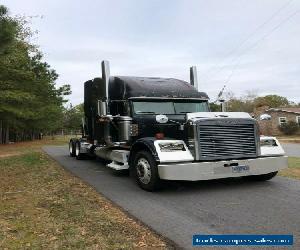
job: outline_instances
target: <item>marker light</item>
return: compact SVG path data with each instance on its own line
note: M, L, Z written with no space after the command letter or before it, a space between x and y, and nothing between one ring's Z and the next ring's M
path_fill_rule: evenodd
M155 136L156 139L164 139L164 135L165 137L164 133L156 133Z

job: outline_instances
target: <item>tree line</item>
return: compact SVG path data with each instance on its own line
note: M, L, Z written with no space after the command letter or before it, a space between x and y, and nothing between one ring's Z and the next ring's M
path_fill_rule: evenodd
M0 143L7 143L11 141L31 140L36 138L42 133L49 133L54 132L61 127L64 117L64 110L65 96L71 94L70 85L56 86L56 82L58 75L55 70L51 68L49 64L43 60L43 55L37 46L30 41L33 33L29 27L26 18L14 17L10 16L6 7L0 4Z
M286 107L300 107L300 102L299 104L293 103L295 102L290 101L285 97L273 94L264 96L259 96L254 92L249 91L245 96L237 97L233 92L229 92L225 95L226 105L226 110L230 112L244 112L253 113L257 109L261 107L271 108ZM210 105L212 111L220 111L220 106L212 102Z
M272 94L274 95L259 96L254 92L249 91L245 96L239 97L235 96L232 92L228 92L225 96L226 104L225 102L226 111L233 112L246 112L251 114L255 116L264 110L271 108L296 107L300 107L300 103L295 103L289 100L285 97L277 95ZM287 135L296 134L299 130L299 125L294 121L288 121L288 122L279 126L279 130L283 133ZM215 103L210 103L210 107L212 111L221 111L221 106Z

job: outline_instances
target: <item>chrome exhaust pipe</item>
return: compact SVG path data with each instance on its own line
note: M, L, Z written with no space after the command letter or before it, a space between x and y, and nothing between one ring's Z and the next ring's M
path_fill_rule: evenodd
M101 101L100 99L98 102L97 109L98 107L98 115L102 116L104 118L103 125L104 141L105 141L107 145L112 145L112 138L110 134L110 132L111 116L107 115L110 113L108 104L109 100L109 87L110 71L109 62L105 60L104 59L101 63L102 74L102 78L104 86L104 96Z
M197 71L196 66L192 66L191 68L190 66L190 82L192 86L194 86L197 91L200 91L198 90L198 86Z
M110 71L109 62L105 60L104 61L103 60L101 64L102 72L102 78L104 82L105 92L104 100L102 100L107 102L109 99L109 85Z

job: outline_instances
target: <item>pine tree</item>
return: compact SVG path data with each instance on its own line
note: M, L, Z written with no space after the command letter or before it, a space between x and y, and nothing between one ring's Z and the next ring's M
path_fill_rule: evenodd
M42 53L38 50L36 46L28 42L31 32L27 25L26 20L13 18L9 16L6 7L0 5L0 143L7 143L10 137L15 141L27 139L34 139L39 132L52 132L62 127L64 96L71 93L69 85L65 85L59 88L56 87L56 82L58 75L43 59Z

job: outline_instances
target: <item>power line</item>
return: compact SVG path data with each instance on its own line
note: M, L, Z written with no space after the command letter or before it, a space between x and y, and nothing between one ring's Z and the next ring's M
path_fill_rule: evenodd
M244 52L240 54L233 68L226 81L225 80L225 84L228 84L232 77L237 67L238 65L239 67L241 57L248 51L252 49L253 49L258 46L260 42L267 38L269 36L281 26L288 21L293 17L300 12L300 10L298 10L294 12L286 18L284 19L277 25L267 33L258 40L257 40L255 44L247 48Z
M239 49L248 41L249 41L251 37L252 37L260 30L269 23L284 9L289 5L290 5L293 0L290 0L286 2L278 9L267 19L261 24L255 28L253 32L252 32L234 48L225 56L225 58L231 56L229 55L233 54ZM227 65L223 65L218 71L213 74L213 76L217 74L219 72L223 70L226 66ZM213 68L217 68L223 63L218 63L211 67ZM225 59L221 62L223 62L227 59ZM208 70L207 72L211 71L212 70Z

